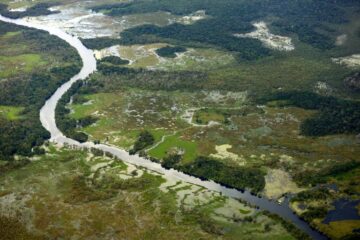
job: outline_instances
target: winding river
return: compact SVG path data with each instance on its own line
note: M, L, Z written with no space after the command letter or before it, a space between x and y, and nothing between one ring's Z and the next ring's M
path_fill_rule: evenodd
M56 106L61 97L64 95L75 82L86 78L92 73L96 71L96 60L92 50L86 48L78 38L74 37L59 29L26 21L26 19L12 19L6 18L0 15L0 21L11 23L18 25L46 31L64 40L76 49L81 57L83 64L81 71L60 87L57 90L46 102L40 112L40 119L42 124L51 134L51 141L55 143L72 145L81 148L96 148L112 154L126 162L163 174L163 178L180 180L207 188L209 190L220 192L225 196L241 199L264 210L274 213L291 222L300 229L305 232L314 239L328 239L312 228L304 221L299 218L289 207L287 202L280 205L273 201L252 195L247 191L243 192L225 187L212 181L205 181L172 169L168 170L164 168L159 164L135 155L129 155L129 153L116 147L100 144L95 145L93 142L80 143L72 139L67 138L56 126L55 113Z

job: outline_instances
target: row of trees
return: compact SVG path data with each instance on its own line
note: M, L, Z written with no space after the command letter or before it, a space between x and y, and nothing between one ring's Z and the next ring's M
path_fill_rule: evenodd
M88 116L83 118L77 119L72 118L69 116L70 110L67 106L71 99L79 90L83 86L84 82L80 81L72 85L70 89L60 100L56 108L56 120L58 128L68 137L73 139L81 143L88 141L88 135L78 129L93 125L98 119L92 116Z
M109 63L115 65L126 65L130 63L129 60L126 60L116 56L108 56L103 58L98 62L103 63Z

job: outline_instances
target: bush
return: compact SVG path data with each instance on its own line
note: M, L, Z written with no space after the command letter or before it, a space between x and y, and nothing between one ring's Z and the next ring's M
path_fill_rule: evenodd
M179 53L186 52L186 48L182 47L173 47L167 46L156 50L156 52L159 56L164 57L170 58L174 58L176 57L176 53Z
M110 63L114 65L126 65L130 63L128 60L125 60L119 57L115 56L108 56L103 58L99 61L102 63Z
M145 148L154 144L155 139L151 133L147 131L142 131L139 136L132 149L130 152L130 154L134 154L141 150L145 149Z

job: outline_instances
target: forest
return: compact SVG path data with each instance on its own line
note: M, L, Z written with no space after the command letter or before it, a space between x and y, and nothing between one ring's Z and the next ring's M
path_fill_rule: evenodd
M127 68L123 66L110 65L102 63L98 66L98 71L102 74L95 74L85 87L93 92L101 91L107 91L121 88L124 86L142 88L140 89L163 90L188 90L193 91L200 88L205 88L205 86L211 87L208 82L208 76L206 72L188 71L153 71L145 69L137 69Z
M360 103L357 101L345 100L330 96L323 96L310 92L293 91L289 92L281 92L275 93L269 97L265 97L265 101L282 101L282 105L289 106L294 106L306 109L317 110L317 114L301 123L300 129L302 134L308 136L321 136L334 134L349 133L356 134L360 132ZM263 98L260 102L264 102Z
M32 50L52 55L61 60L66 62L66 65L59 64L50 68L28 74L22 74L16 75L4 81L0 81L0 87L1 91L0 98L0 105L11 106L23 106L25 107L21 114L23 118L13 121L0 116L0 158L4 160L12 159L14 154L26 156L30 156L36 153L35 147L42 145L44 141L50 137L48 132L42 127L39 118L39 113L40 109L45 102L59 86L80 70L80 60L76 52L63 41L44 32L16 26L5 23L0 23L0 34L2 35L11 32L21 31L21 38L17 41L24 41L31 46Z
M153 25L143 25L123 31L120 40L102 39L89 39L85 41L86 45L96 49L107 47L114 44L114 41L123 44L141 44L157 42L167 42L174 45L193 46L198 44L215 46L230 51L239 53L238 59L247 60L253 60L272 55L271 51L263 47L260 41L253 39L239 39L232 35L236 33L245 33L254 30L252 22L263 18L277 16L272 23L274 30L283 34L297 34L301 41L323 50L334 48L334 40L330 35L332 30L325 24L330 23L343 23L348 21L343 6L360 6L359 1L351 0L336 1L312 0L303 2L294 0L288 1L277 0L263 1L259 0L249 1L228 0L226 5L222 1L212 0L207 1L197 0L180 0L175 2L170 0L152 0L150 1L137 1L129 3L107 4L93 7L93 11L102 11L111 16L116 16L163 11L178 15L187 15L199 10L205 10L210 17L190 25L184 25L175 23L164 27L160 27Z

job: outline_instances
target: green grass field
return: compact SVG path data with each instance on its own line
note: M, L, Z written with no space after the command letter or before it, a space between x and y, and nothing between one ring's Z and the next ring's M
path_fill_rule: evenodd
M0 106L0 115L11 121L20 119L22 118L21 113L24 109L25 108L20 107L4 106Z

